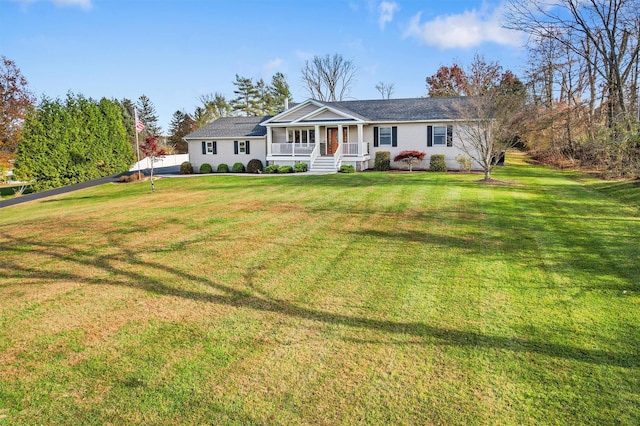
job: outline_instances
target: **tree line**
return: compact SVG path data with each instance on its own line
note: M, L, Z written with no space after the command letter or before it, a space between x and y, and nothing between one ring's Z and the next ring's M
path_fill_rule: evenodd
M467 98L465 105L458 105L456 115L462 120L475 115L477 123L484 123L486 132L478 131L477 138L482 148L468 151L483 151L482 158L476 160L488 168L498 152L516 144L525 149L538 161L559 165L577 165L596 168L611 177L640 177L640 115L639 111L640 45L640 8L638 0L557 0L550 5L546 0L508 0L508 12L505 26L521 31L529 36L527 70L519 77L499 64L477 56L468 68L456 63L440 67L434 75L426 77L427 96L463 96ZM201 96L193 113L178 109L172 116L166 140L167 151L186 152L187 148L182 136L220 117L236 115L272 115L283 109L285 102L293 102L288 82L282 73L276 73L269 83L236 74L232 99L216 92ZM81 113L73 104L88 101L97 105L104 101L81 100L71 96L66 102L44 99L36 107L34 95L29 92L26 81L12 61L2 57L0 64L0 166L3 154L13 154L35 134L33 116L28 121L26 112L33 108L41 114L57 102L59 109L71 114ZM309 97L327 101L344 100L354 84L357 70L352 61L336 54L314 57L306 62L300 73ZM129 142L128 156L135 145L134 107L145 126L142 139L162 133L151 99L143 95L135 103L127 99L110 101L120 109L120 120ZM392 98L394 84L380 82L375 87L384 100Z
M25 115L20 142L17 149L14 167L14 172L17 179L33 182L33 188L38 191L86 181L128 170L134 159L133 154L122 119L121 107L117 102L104 98L97 100L89 99L82 96L69 94L65 100L43 98L36 107L28 110Z
M556 0L551 8L546 0L509 0L510 6L505 25L528 34L529 42L528 47L529 57L525 75L528 92L527 119L522 122L522 134L532 155L541 161L559 165L580 165L599 169L611 177L640 177L639 100L638 96L640 72L640 2L636 0Z
M468 96L475 107L475 117L484 117L489 111L492 120L484 126L495 135L495 141L485 142L482 148L490 146L494 153L517 144L526 149L538 161L559 166L578 166L598 170L606 177L640 178L640 120L639 89L640 67L640 3L636 0L557 0L551 4L545 0L510 0L505 26L525 32L529 36L527 69L521 80L510 71L502 73L498 64L476 59L468 69L457 63L439 68L436 73L426 78L428 96ZM474 140L479 141L482 135L479 131Z

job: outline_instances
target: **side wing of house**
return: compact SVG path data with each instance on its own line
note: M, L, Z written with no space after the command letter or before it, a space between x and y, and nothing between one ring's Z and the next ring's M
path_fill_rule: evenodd
M227 117L221 118L194 132L183 138L188 142L189 152L189 160L197 173L203 164L209 164L215 172L220 164L226 164L230 170L235 163L242 163L245 167L251 159L258 159L265 163L266 159L266 140L264 128L258 124L268 117Z
M189 158L196 173L204 163L211 165L214 172L220 164L226 164L230 170L234 163L242 163L245 167L251 159L259 159L264 163L266 155L266 145L264 137L254 138L201 138L201 140L191 140L188 142L189 146Z
M454 121L446 120L436 120L427 122L387 122L373 123L365 128L365 138L373 141L369 163L369 167L373 168L377 151L388 151L392 160L398 154L403 151L410 150L426 152L426 158L418 165L413 167L414 170L429 169L430 159L432 155L444 155L448 170L457 170L461 168L461 163L457 160L458 156L469 157L462 148L461 138L463 137ZM391 162L391 169L408 169L408 165L403 162ZM478 163L472 163L472 169L482 169Z

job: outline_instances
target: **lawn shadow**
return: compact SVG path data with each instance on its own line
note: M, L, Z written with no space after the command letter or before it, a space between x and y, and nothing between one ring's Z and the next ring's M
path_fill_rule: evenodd
M435 327L423 322L406 322L385 320L325 311L302 306L255 291L251 283L251 277L255 270L246 270L245 281L249 276L247 288L241 290L215 281L209 277L181 270L170 265L145 260L137 253L118 244L118 235L110 235L110 244L118 249L115 254L98 255L90 249L84 250L52 243L36 242L14 237L6 233L1 233L0 250L5 251L23 250L26 245L30 250L53 259L80 266L88 266L107 273L108 279L82 277L71 269L66 272L52 272L35 265L29 266L3 263L0 259L0 273L8 279L19 279L23 282L51 282L59 280L69 280L94 285L127 287L160 295L263 312L275 313L284 316L326 324L365 329L395 335L408 335L424 339L425 344L505 350L520 353L529 353L593 364L632 368L640 367L640 352L628 353L576 347L571 345L501 336L450 328ZM219 294L173 287L170 283L185 281L212 289ZM169 277L163 280L145 275L143 271L153 272L160 271ZM639 347L640 343L636 341L632 346ZM129 268L122 267L124 261Z

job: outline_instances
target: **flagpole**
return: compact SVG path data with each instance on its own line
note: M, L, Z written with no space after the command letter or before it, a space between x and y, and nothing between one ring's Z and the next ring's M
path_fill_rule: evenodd
M137 110L134 106L134 127L136 139L136 152L137 162L138 180L142 179L141 178L140 173L140 165L139 150L138 129L137 130L138 124Z

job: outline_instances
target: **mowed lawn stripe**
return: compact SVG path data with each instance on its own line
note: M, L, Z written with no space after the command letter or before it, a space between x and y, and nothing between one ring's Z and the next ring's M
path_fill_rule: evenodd
M633 206L616 201L635 199L596 185L582 176L514 162L494 174L502 183L479 185L479 175L428 173L367 173L319 176L213 176L159 180L153 195L147 183L110 185L0 211L1 299L12 303L0 306L0 407L0 423L71 423L362 424L542 424L546 423L633 424L639 419L638 296L638 213Z

